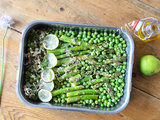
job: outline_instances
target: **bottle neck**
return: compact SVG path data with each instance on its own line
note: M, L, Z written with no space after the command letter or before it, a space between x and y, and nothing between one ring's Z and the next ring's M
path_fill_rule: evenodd
M151 21L153 22L149 21L147 22L146 23L143 27L143 31L148 37L151 36L158 36L156 35L160 34L160 22L156 21Z

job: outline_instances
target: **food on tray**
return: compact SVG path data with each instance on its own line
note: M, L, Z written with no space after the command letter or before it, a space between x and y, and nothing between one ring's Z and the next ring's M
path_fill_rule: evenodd
M54 27L55 28L48 28L34 29L29 35L27 43L27 47L25 55L25 80L24 91L26 96L37 101L40 100L43 102L51 102L55 104L63 103L70 104L75 103L81 105L86 105L106 107L110 107L116 105L120 100L123 95L123 89L125 85L124 81L125 75L126 63L127 65L126 59L127 55L126 50L127 45L125 40L121 36L116 33L112 31L107 31L104 29L100 30L100 29L83 28L79 29Z

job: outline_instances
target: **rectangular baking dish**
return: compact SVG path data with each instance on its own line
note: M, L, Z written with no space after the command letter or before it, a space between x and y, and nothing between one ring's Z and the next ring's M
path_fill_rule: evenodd
M37 20L39 21L34 21L27 25L23 31L21 39L21 42L19 52L20 50L19 65L17 75L17 81L16 90L18 98L20 99L22 103L29 106L34 107L44 108L62 110L75 111L86 112L104 114L114 114L118 113L124 109L127 105L129 102L130 98L130 94L132 85L132 80L131 82L132 76L133 63L134 53L134 43L132 38L129 33L122 29L114 27L100 26L84 24L71 23L61 22L49 21ZM126 42L127 46L126 50L127 56L127 65L125 79L124 95L121 98L120 102L116 105L112 107L108 108L106 107L100 108L102 107L92 107L85 105L87 106L78 106L62 104L55 105L54 103L44 103L36 101L34 101L26 97L25 97L23 89L24 81L24 65L23 67L24 61L24 56L25 52L26 44L27 37L32 29L39 27L45 27L43 26L48 27L69 27L75 29L87 28L88 29L96 29L108 31L117 33L121 35Z

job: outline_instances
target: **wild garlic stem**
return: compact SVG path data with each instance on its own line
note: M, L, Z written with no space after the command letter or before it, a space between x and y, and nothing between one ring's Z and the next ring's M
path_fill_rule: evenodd
M1 71L1 75L0 88L0 102L1 100L2 85L3 74L4 60L4 40L6 36L8 31L8 27L6 27L6 31L4 36L3 39L3 45L2 58L2 64Z

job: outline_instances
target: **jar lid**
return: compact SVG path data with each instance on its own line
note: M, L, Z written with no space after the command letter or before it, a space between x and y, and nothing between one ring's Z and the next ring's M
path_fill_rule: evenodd
M134 20L132 27L133 25L133 31L135 29L139 21L140 20L136 20L135 22Z
M134 20L132 27L133 25L133 31L135 28L135 31L138 31L141 27L143 23L142 21L136 20L135 22Z

